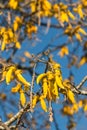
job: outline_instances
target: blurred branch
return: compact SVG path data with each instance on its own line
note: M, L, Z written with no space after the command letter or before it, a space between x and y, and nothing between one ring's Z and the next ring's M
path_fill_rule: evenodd
M6 129L4 130L10 130L10 129L7 125L0 121L0 130Z
M78 89L82 87L82 85L86 82L87 78L87 76L85 76L81 82L76 88Z
M19 118L21 118L22 115L27 112L27 109L29 113L30 103L29 101L25 106L24 108L23 108L15 115L10 119L4 123L2 123L4 124L0 126L0 130L4 130L4 129L8 130L10 129L6 129L9 127L5 128L4 126L9 126Z
M87 80L87 76L85 76L81 82L80 83L80 84L73 88L72 91L78 94L87 95L87 90L81 89L80 89L86 81Z

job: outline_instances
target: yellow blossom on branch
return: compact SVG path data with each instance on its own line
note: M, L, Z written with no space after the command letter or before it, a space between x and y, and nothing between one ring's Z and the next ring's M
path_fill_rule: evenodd
M8 6L13 9L17 9L18 5L18 0L9 0Z
M69 52L68 47L64 46L60 49L59 55L61 56L59 57L64 57L64 56L69 54Z
M19 92L20 88L21 90L22 85L19 83L14 87L12 87L11 91L12 93L16 93Z
M22 89L19 91L20 95L20 101L22 106L24 106L26 102L26 98L23 90Z
M42 109L46 111L46 104L44 100L47 100L48 102L51 101L56 101L57 98L59 98L59 94L61 93L67 96L68 100L73 104L77 103L76 102L74 94L71 89L72 88L70 84L68 88L68 86L67 82L70 82L67 80L63 82L62 75L60 67L60 64L57 63L51 60L49 64L50 65L52 66L48 67L49 69L48 71L39 75L36 80L37 84L41 83L42 85L42 92L40 96L40 99L42 99L41 105Z

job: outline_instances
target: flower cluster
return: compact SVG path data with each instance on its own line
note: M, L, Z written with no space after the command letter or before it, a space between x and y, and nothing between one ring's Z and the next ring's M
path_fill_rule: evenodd
M22 106L24 106L26 102L26 99L25 92L29 90L30 84L22 75L22 71L19 69L17 69L17 67L13 65L12 65L8 67L7 68L3 73L4 74L4 78L6 78L6 82L8 86L13 80L16 80L17 84L17 86L16 84L13 88L12 86L11 92L13 93L17 93L17 91L20 95L20 101Z
M71 90L71 85L70 85L68 80L64 80L63 82L62 75L60 67L60 64L57 63L53 61L51 61L50 63L49 61L49 66L51 67L48 67L48 71L46 73L40 74L37 78L36 83L37 81L37 84L41 83L42 88L42 92L40 96L36 95L34 96L33 101L33 106L34 108L36 104L39 100L40 101L42 109L47 112L47 108L46 101L50 102L51 100L51 102L56 101L57 98L59 98L59 94L61 93L65 95L66 95L66 96L71 103L75 104L76 102L74 97L74 93Z
M15 35L12 29L13 28L7 28L3 27L1 28L0 29L0 37L2 38L1 41L1 51L4 51L7 45L10 45L11 43L15 43L15 47L19 48L20 43L19 42L17 38L16 33Z

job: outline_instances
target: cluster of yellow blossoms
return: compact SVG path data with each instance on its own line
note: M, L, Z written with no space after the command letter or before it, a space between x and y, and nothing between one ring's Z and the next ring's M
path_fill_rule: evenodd
M69 17L74 20L75 20L75 18L73 14L68 10L68 6L64 4L61 2L58 4L56 4L52 5L51 2L50 2L47 0L42 1L44 0L39 0L36 2L37 1L32 1L30 5L32 14L33 12L37 12L37 16L40 17L38 16L42 17L46 16L44 17L54 17L58 19L59 21L63 23L64 22L69 22Z
M17 84L14 88L13 86L11 90L12 93L16 93L19 92L20 96L20 101L22 106L24 106L26 102L25 91L28 91L29 89L30 83L27 81L26 80L22 75L22 71L19 69L17 69L17 67L12 65L12 66L6 68L6 69L3 73L3 75L6 80L7 85L9 85L11 81L12 82L14 80L16 80ZM23 87L24 85L24 89Z
M57 63L53 61L52 61L48 64L50 65L50 69L45 73L41 74L37 77L37 84L41 83L42 87L42 92L40 96L36 95L33 98L33 107L35 107L37 102L40 101L42 109L47 112L47 108L46 101L50 102L51 101L56 101L57 98L59 98L59 93L61 93L65 95L66 95L66 96L70 102L74 104L76 103L73 92L71 90L71 86L69 85L67 80L63 81L62 79L62 75L60 67L60 64Z
M64 106L62 110L62 111L64 115L68 115L72 116L74 114L78 112L79 108L83 108L84 112L87 112L87 100L81 100L78 102L76 102L74 94L72 91L73 87L68 79L64 80L62 78L61 68L60 64L59 64L55 62L50 58L49 62L48 60L47 70L46 72L39 75L36 80L36 83L42 85L40 93L36 93L36 95L32 95L32 102L30 102L32 106L33 109L39 101L40 103L42 108L45 112L49 111L50 105L49 107L49 103L56 102L57 99L59 98L60 94L63 94L66 98L72 105L73 106ZM31 87L30 83L22 76L22 71L19 69L14 65L9 65L9 66L3 69L3 78L6 79L6 82L8 86L14 79L16 82L16 84L13 88L12 86L11 92L14 93L19 93L20 95L20 102L22 106L24 106L26 102L26 97L25 92L28 92L28 89L31 92L30 86Z
M9 0L8 6L13 9L17 9L19 5L19 2L22 2L24 0Z
M12 29L13 28L8 28L2 27L1 29L0 27L0 31L1 43L1 51L4 51L6 47L6 45L10 44L11 43L15 43L15 46L18 48L20 48L20 43L18 42L16 34L15 35Z
M26 31L29 37L30 38L31 38L33 33L37 33L37 29L38 30L37 26L34 25L30 23L29 25L29 22L26 26Z
M61 2L53 4L52 6L52 3L48 0L34 0L29 2L30 14L34 14L34 16L38 18L38 24L40 24L41 18L45 17L49 17L51 18L53 17L57 19L61 26L65 26L64 25L65 22L69 23L69 24L68 28L67 26L64 33L68 35L71 39L74 36L76 36L76 39L80 41L82 41L82 39L80 35L83 34L83 35L87 35L85 31L79 26L76 26L75 28L70 25L71 22L68 21L73 20L77 20L78 18L75 14L77 13L81 19L83 19L85 15L85 11L84 13L86 6L87 8L87 1L85 0L81 0L78 5L78 3L75 4L77 5L72 8L72 13L69 9L68 5ZM36 33L38 29L36 25L32 24L32 22L29 23L31 24L27 24L26 27L26 31L29 37L30 38L31 38L33 33ZM8 4L8 8L9 7L13 9L17 9L19 7L21 2L25 2L22 0L9 0ZM17 31L18 30L20 25L21 25L23 21L18 17L16 17L15 21L14 19L13 27L14 31Z
M82 108L84 112L86 112L87 114L87 99L81 99L80 101L75 104L74 104L71 106L67 105L63 107L62 111L63 115L67 115L71 116L79 111L79 109L81 109Z
M81 35L79 34L87 35L87 34L84 29L82 29L80 25L77 25L77 26L73 28L72 25L70 25L65 29L64 33L67 35L71 38L75 35L75 38L76 36L77 40L82 41Z
M13 30L16 31L20 28L19 27L22 23L22 19L18 16L16 16L16 17L13 24Z
M13 23L12 28L1 27L0 30L1 44L1 51L4 51L7 47L7 45L9 49L11 47L9 46L13 43L14 46L19 49L21 48L21 45L19 41L18 42L18 38L17 34L18 36L17 32L22 25L22 18L21 18L18 16L16 16ZM32 34L37 32L38 29L37 26L30 24L32 23L29 24L30 23L26 24L26 30L27 34L29 37L30 39L32 35Z

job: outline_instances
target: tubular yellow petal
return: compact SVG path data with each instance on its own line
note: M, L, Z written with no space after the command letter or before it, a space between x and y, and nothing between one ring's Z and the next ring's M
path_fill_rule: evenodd
M52 90L51 86L51 82L49 80L48 85L47 98L48 100L52 100L52 95L51 90Z
M75 16L69 11L68 10L68 14L71 19L75 20Z
M30 85L30 83L26 81L26 79L20 74L18 74L17 77L19 81L25 85L31 86Z
M15 21L13 25L14 32L15 31L17 31L19 26L17 22Z
M15 74L18 80L25 85L30 86L30 83L27 81L26 80L21 74L21 70L16 70Z
M74 113L77 113L79 108L78 104L74 103L76 104L73 104L72 108L74 111Z
M45 102L44 99L41 98L40 101L41 106L44 111L47 112L47 107Z
M75 33L76 38L77 38L81 43L82 39L79 33Z
M4 42L3 40L1 47L1 51L4 51L6 46L5 40Z
M6 76L6 81L7 85L11 82L12 76L13 71L14 73L15 67L9 67L11 68L7 71Z
M87 35L87 34L84 29L80 28L79 29L78 31L84 35Z
M39 96L37 95L35 95L32 100L32 107L34 108L35 107L37 102L39 98Z
M63 89L64 89L64 87L61 79L59 79L61 78L56 75L55 77L56 83L58 86L59 87Z
M70 115L70 116L74 114L74 110L69 106L64 106L63 110L63 114L66 115Z
M18 40L15 44L16 48L20 49L21 47L20 41L19 43Z
M67 91L67 96L69 100L73 103L76 103L74 95L74 93L70 90Z
M61 11L60 17L62 22L69 22L68 16L67 13L66 13L63 11Z
M87 112L87 104L85 104L83 108L84 112Z
M78 13L81 19L82 17L82 20L84 16L83 11L80 5L78 7Z
M44 0L42 5L42 9L45 10L50 10L51 8L51 3L49 1L45 0Z
M20 101L22 106L24 106L26 102L26 98L24 92L20 92Z
M14 0L10 0L8 4L9 7L13 9L16 9L18 5L18 1Z
M21 84L19 82L16 86L11 89L11 92L14 93L18 92L20 89L21 88Z
M43 78L42 89L43 89L43 93L44 99L47 95L48 87L47 83L47 79L45 78Z
M53 87L52 93L58 97L58 88L56 82L54 84L54 89Z
M49 80L53 80L54 76L52 72L50 71L48 71L47 74L47 79Z
M37 77L36 82L38 85L40 81L45 77L46 77L46 73L42 73L44 74L41 74Z

